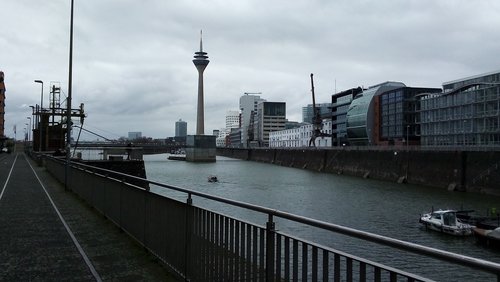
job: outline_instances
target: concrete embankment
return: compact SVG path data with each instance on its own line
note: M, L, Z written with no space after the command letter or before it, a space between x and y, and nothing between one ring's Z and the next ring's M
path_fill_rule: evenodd
M306 169L323 172L349 175L395 182L403 182L455 190L469 191L500 195L500 151L453 151L397 150L365 150L343 149L244 149L226 148L217 148L217 155L252 161L271 163L283 166Z

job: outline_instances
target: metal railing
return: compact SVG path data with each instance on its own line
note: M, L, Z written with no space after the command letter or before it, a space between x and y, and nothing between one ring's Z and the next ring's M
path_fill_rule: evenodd
M312 219L269 208L233 200L140 178L78 163L72 163L67 186L130 235L167 265L178 277L191 281L363 281L431 281L426 278L339 251L319 244L294 237L277 231L275 218L280 218L338 233L457 264L472 267L477 271L490 272L500 281L500 264L448 252L317 220ZM193 196L199 197L265 214L268 221L262 226L227 216L193 205ZM188 200L184 203L149 191L126 182L128 178L145 181L149 184L186 194ZM58 180L64 181L64 162L47 156L44 161L46 167Z

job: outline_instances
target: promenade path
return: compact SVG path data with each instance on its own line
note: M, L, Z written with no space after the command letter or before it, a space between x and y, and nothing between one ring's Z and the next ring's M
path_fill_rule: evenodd
M49 175L43 167L39 167L23 153L0 154L0 281L176 281L160 264L156 259L117 227L79 199L71 192L65 191L63 186Z

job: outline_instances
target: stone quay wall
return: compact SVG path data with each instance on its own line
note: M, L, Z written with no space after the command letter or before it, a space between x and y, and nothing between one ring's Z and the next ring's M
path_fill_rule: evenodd
M500 151L445 151L427 150L351 149L312 149L308 148L286 149L270 149L261 148L257 149L217 148L217 154L221 156L252 161L271 163L283 166L306 169L328 173L343 174L394 182L408 183L454 190L476 192L500 195Z

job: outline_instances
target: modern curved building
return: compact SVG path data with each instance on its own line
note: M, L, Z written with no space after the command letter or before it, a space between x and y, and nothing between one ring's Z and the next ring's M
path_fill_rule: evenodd
M385 82L380 84L373 86L359 94L355 96L350 105L347 114L347 121L346 123L348 140L351 145L374 145L376 140L378 139L376 135L379 127L379 122L378 105L376 105L378 100L373 98L385 92L399 88L406 87L405 83L397 82Z

